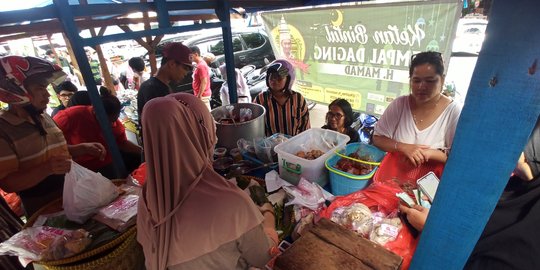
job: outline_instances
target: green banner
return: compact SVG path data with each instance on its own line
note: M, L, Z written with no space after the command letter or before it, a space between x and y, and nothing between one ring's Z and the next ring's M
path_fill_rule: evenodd
M438 1L406 2L386 4L365 4L354 6L347 6L275 11L263 13L262 17L267 31L271 36L272 45L277 58L287 58L296 66L296 81L294 89L302 93L308 99L327 104L337 98L345 98L350 102L354 109L377 115L381 114L392 100L409 92L409 64L412 55L422 51L438 51L442 53L447 67L458 18L461 11L461 1L442 0Z

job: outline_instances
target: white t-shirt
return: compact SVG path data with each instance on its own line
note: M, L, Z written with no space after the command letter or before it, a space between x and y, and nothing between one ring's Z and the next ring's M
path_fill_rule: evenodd
M374 135L384 136L398 141L403 143L414 144L428 145L433 149L450 149L453 141L456 127L461 111L462 107L458 102L454 101L450 103L432 125L421 131L417 128L411 111L408 96L400 96L392 102L385 111L377 123L374 129Z

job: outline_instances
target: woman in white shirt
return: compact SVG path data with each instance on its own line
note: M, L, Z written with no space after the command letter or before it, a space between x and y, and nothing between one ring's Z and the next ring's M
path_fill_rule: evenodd
M436 173L439 177L446 162L448 153L451 147L456 127L461 111L461 105L442 94L445 76L443 59L439 52L422 52L412 56L409 72L410 78L410 95L399 97L390 104L381 117L374 129L373 144L390 154L385 159L394 160L385 164L381 164L379 176L379 180L391 180L387 178L396 178L400 181L410 182L415 187L415 180L425 172L417 169L423 166L427 171L437 169ZM396 167L393 173L384 173L389 171L384 165Z

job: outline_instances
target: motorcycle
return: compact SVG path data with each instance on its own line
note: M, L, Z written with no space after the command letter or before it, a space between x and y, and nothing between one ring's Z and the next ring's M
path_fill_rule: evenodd
M353 128L359 132L360 142L367 144L371 144L375 125L379 119L375 116L364 113L354 112L354 118L355 120L351 126Z

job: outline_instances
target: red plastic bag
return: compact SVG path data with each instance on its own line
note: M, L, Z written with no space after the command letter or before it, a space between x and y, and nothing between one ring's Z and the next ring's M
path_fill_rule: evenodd
M0 194L15 214L20 217L24 214L20 197L15 193L8 193L0 189Z
M403 189L404 191L412 194L411 190L417 188L417 180L431 171L440 179L444 168L444 163L433 161L428 162L417 167L414 167L410 161L402 154L398 152L389 152L383 159L373 178L374 183L384 183L388 185L397 185Z
M131 173L131 177L132 176L134 180L133 182L138 185L140 186L144 185L146 178L146 162L143 162L140 166Z
M399 201L395 194L404 191L395 185L389 185L377 183L374 183L365 189L355 192L345 196L339 196L324 210L320 214L320 216L330 219L334 210L339 207L348 206L354 203L361 203L373 210L382 212L387 215L397 212ZM397 254L403 258L402 269L408 269L419 238L415 239L408 227L403 224L403 225L396 239L384 245L385 248Z

